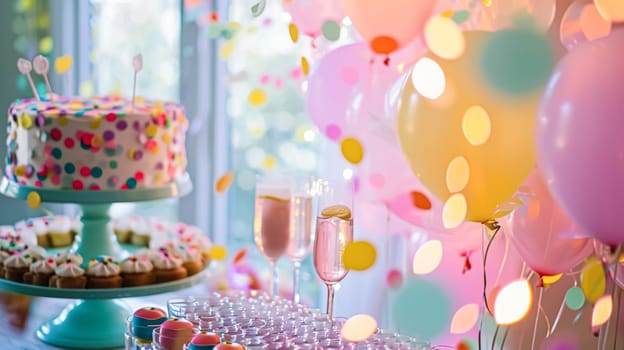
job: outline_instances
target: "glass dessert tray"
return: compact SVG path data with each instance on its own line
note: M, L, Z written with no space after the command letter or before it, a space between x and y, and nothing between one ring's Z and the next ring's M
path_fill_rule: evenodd
M0 279L0 289L12 292L35 296L72 299L80 299L65 308L60 314L40 326L37 331L37 337L48 344L70 348L93 349L123 347L126 320L131 311L119 298L137 297L164 293L188 288L199 283L209 276L208 269L206 267L202 272L180 280L169 282L136 287L105 289L76 289L54 288L33 285ZM191 192L192 186L189 175L185 175L166 186L155 188L126 190L122 191L81 191L46 189L24 186L15 183L4 177L0 182L0 193L8 197L25 200L31 192L36 192L43 203L73 203L80 206L81 212L82 231L77 235L73 245L69 250L83 256L85 260L101 255L107 255L119 258L126 252L118 243L115 236L106 228L110 219L109 210L112 203L149 201L182 196Z

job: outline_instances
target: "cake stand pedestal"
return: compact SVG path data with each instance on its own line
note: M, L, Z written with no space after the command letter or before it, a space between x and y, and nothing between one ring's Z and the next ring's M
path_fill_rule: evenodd
M60 314L41 325L37 331L38 338L49 344L63 347L89 349L123 347L124 343L125 323L130 311L126 305L117 299L165 293L193 286L208 276L207 270L183 280L138 287L107 289L62 289L37 286L0 279L0 289L28 295L79 300L65 308ZM163 199L185 195L191 191L192 185L189 177L185 176L168 186L150 189L119 191L77 191L44 189L22 186L3 178L0 184L0 193L12 198L26 199L29 193L38 192L42 202L73 203L80 205L82 214L80 218L83 225L82 231L78 234L70 251L80 254L84 257L86 266L89 259L101 255L107 255L122 259L128 254L118 243L114 235L109 232L107 225L110 220L109 210L112 204L118 202L134 202Z

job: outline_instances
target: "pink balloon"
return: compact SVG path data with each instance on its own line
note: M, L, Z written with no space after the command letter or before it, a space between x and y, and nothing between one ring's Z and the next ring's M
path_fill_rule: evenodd
M387 54L406 45L420 34L434 7L434 0L344 0L344 6L347 14L360 35L370 44L374 52L381 54Z
M547 186L538 170L534 170L526 180L525 184L530 192L521 196L525 204L515 209L508 218L508 226L506 232L517 251L525 260L528 266L541 275L553 275L567 271L582 262L593 250L592 240L585 238L572 238L584 235L579 230L559 207L548 191Z
M370 53L365 44L361 43L343 46L331 51L320 60L311 74L308 81L308 88L304 98L306 112L311 119L319 128L321 132L333 141L337 141L343 137L347 126L353 125L355 121L356 109L352 106L353 98L362 92L362 86L369 81L369 75L370 65L369 61Z
M621 220L624 215L624 119L624 99L621 94L624 89L624 66L621 61L624 54L624 30L618 29L605 38L580 44L561 60L548 85L538 117L537 131L538 157L540 167L552 193L566 213L587 233L609 245L618 245L624 242Z
M329 20L337 22L340 25L344 15L344 10L342 2L337 0L282 0L283 7L292 16L292 21L297 27L300 32L314 38L322 33L322 27L324 22Z

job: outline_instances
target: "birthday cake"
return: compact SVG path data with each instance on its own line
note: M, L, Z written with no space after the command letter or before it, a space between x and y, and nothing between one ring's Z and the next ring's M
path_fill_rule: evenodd
M52 99L20 99L11 104L8 111L7 145L8 153L6 160L5 175L10 181L26 186L50 189L83 190L128 190L161 187L186 174L186 158L185 139L188 123L183 107L172 102L148 101L136 98L133 106L129 100L114 96L83 98L72 98L56 96Z

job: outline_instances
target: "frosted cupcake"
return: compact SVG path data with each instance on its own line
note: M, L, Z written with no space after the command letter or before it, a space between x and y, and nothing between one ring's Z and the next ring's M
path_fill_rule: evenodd
M57 267L55 271L55 275L50 278L49 283L49 287L64 288L76 288L81 289L85 288L87 283L87 279L84 273L85 271L77 265L71 262L68 262Z
M37 246L31 246L30 244L26 244L23 249L21 253L26 253L30 255L33 261L45 260L47 257L47 253L44 248Z
M182 267L182 260L166 252L162 252L154 257L153 263L154 265L154 273L156 277L156 283L160 283L178 280L182 279L187 277L187 273L186 269Z
M17 282L24 282L24 274L29 271L29 269L32 259L30 255L26 253L26 254L16 252L4 260L4 273L5 279Z
M47 222L47 218L34 218L27 221L27 228L32 229L35 233L37 240L37 245L46 248L52 246L48 232Z
M114 261L112 257L106 256L101 256L90 260L86 273L87 277L87 288L122 288L122 279L120 275L120 269L118 264Z
M132 233L130 238L130 242L132 245L145 246L145 247L149 246L150 236L150 231L149 227L147 223L143 218L139 217L133 217L130 223L130 229Z
M39 260L31 264L28 272L24 274L24 282L30 284L42 286L48 286L50 278L54 275L56 270L57 266L55 259L50 257L50 258Z
M64 252L60 252L56 253L54 257L58 266L70 262L76 265L80 266L83 262L84 261L82 256L78 254L69 252L70 251L62 251Z
M56 216L48 219L48 235L51 247L66 247L72 245L71 221L68 217L64 216Z
M121 262L121 276L123 281L122 283L123 287L132 287L153 284L155 281L155 276L153 273L153 265L147 257L143 256L141 257L131 256Z
M198 273L203 269L203 265L200 252L196 249L183 245L179 245L174 252L175 255L182 260L182 266L186 269L188 277L194 275Z
M119 243L125 244L130 242L131 235L130 224L132 218L119 218L112 221L112 228L115 235Z

